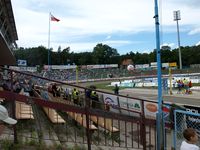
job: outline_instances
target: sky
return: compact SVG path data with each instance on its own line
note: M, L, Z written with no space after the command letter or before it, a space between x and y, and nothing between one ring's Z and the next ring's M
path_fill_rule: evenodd
M18 42L17 40L18 47L26 47L24 48L43 46L53 48L54 51L57 51L60 45L62 49L70 47L70 52L80 53L78 52L92 52L94 47L99 43L106 44L113 48L117 49L118 53L122 55L131 52L148 53L153 51L156 47L155 27L154 12L154 0L57 0L59 1L51 0L13 0L12 4L15 20L18 36ZM169 46L173 49L178 47L177 28L177 23L173 17L173 12L179 10L181 14L181 20L179 20L180 42L180 46L192 46L200 44L200 7L199 0L158 0L160 29L160 44ZM59 22L49 21L49 15L50 11L53 16L61 20ZM50 41L49 47L48 45L48 41ZM50 33L49 30L49 24L50 26Z

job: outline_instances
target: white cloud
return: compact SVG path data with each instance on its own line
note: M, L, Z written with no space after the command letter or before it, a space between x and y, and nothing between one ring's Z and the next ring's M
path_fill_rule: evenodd
M106 38L106 39L110 39L111 37L109 34Z
M196 46L199 46L200 44L200 40L197 44L196 42Z
M131 44L132 42L133 41L121 40L111 40L107 41L103 41L101 42L109 45L114 45L112 46L116 45L114 46L118 45L118 46L126 44Z
M103 40L106 44L111 44L115 46L129 45L131 40L117 39L114 41L110 40L112 35L112 39L116 39L113 36L117 34L118 35L125 34L129 35L142 32L154 32L155 28L155 23L153 18L154 14L154 1L144 0L70 0L49 1L45 0L14 0L12 2L19 40L17 43L20 46L29 47L41 45L47 46L48 41L49 13L51 11L53 15L61 20L60 22L51 22L51 46L56 48L60 45L63 46L70 46L72 50L83 50L81 51L90 50ZM193 0L187 1L187 6L180 0L170 0L168 1L160 1L159 7L160 9L160 22L163 28L163 32L176 32L176 24L173 20L173 10L181 10L180 30L182 31L186 30L191 35L199 32L200 28L193 28L199 25L200 11L195 5L198 0ZM93 38L97 35L103 37L98 39ZM183 28L189 24L191 28ZM89 37L91 40L86 41Z
M162 47L163 46L167 46L171 47L171 49L175 48L176 44L174 43L164 43L160 46Z
M141 52L143 53L147 53L148 54L152 51L148 50L144 50L144 51Z
M93 42L83 42L69 43L65 44L63 43L62 42L61 47L64 48L68 46L70 46L71 49L76 51L77 52L93 51L93 48L99 43L106 44L114 48L114 47L121 46L128 44L134 43L131 41L122 41L118 40L114 41L114 40L111 41L107 40L109 41ZM59 45L60 44L58 43L53 43L53 45L58 45L58 46L53 49L57 49Z
M192 30L188 33L188 35L192 35L199 34L200 32L200 27L198 28L196 28Z

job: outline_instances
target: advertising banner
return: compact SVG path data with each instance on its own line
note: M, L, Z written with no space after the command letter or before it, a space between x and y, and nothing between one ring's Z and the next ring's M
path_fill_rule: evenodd
M156 119L156 115L158 112L158 104L156 103L150 102L146 102L145 100L144 105L144 109L145 117L148 118L152 119ZM163 120L168 121L169 121L170 106L169 104L165 104L167 105L164 105L162 109L163 113L163 117L166 118Z
M145 100L144 105L144 109L145 117L147 118L156 119L156 114L158 111L157 103L147 102Z
M119 111L118 107L119 109L118 100L117 96L108 94L103 94L104 105L105 104L111 105L110 106L110 111L117 113L119 113Z
M139 114L137 113L131 112L131 111L140 112L141 112L141 105L140 100L136 100L123 97L120 97L119 100L119 104L121 109L122 107L121 112L123 114L132 116L136 116ZM131 110L129 111L127 110Z
M19 60L21 59L17 60L18 67L19 66L27 66L27 61L25 60Z
M185 110L189 113L186 115L186 123L188 128L192 128L197 129L195 130L199 133L197 134L200 134L200 125L199 127L200 123L200 114L199 116L200 112L200 107L192 106L185 105L183 106L187 109ZM192 115L192 114L196 114L197 115Z

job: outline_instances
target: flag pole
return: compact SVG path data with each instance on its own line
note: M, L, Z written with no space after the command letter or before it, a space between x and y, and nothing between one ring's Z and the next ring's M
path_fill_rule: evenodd
M49 68L50 62L50 28L51 16L51 12L49 12L49 24L48 37L48 70L50 70L50 66Z

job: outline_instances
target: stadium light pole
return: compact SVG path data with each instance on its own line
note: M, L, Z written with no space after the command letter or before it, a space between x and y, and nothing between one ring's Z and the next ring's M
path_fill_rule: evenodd
M154 0L155 4L155 17L154 15L155 23L156 40L157 58L157 71L158 87L158 111L156 119L157 125L157 149L160 150L162 149L164 143L163 136L163 123L162 106L162 92L161 69L161 58L160 43L160 39L159 22L158 5L158 4L157 0Z
M174 11L173 13L174 17L174 21L176 21L177 25L177 36L178 40L179 54L179 66L181 70L182 68L182 61L181 54L180 41L179 27L179 25L178 21L181 20L180 11L179 9L178 11Z

